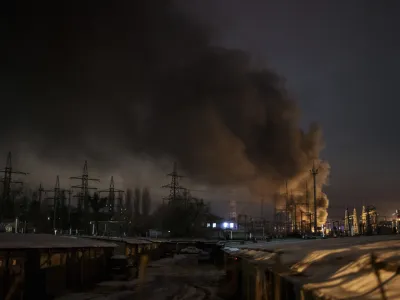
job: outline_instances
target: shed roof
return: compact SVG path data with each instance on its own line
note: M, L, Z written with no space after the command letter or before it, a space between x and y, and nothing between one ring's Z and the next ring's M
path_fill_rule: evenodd
M224 250L255 264L259 267L268 267L272 270L281 274L294 283L300 285L309 290L313 290L316 295L334 299L339 295L348 299L380 299L380 293L376 271L380 274L382 281L385 285L387 299L397 298L400 278L396 276L400 263L399 257L400 249L400 238L395 235L386 235L388 236L354 237L320 240L287 240L265 243L255 243L240 245L228 245Z
M105 248L112 248L118 246L113 243L100 241L96 240L91 240L82 238L69 236L58 236L47 234L24 234L4 233L0 233L0 249L31 249L33 248L38 249L61 248L96 248L100 247Z

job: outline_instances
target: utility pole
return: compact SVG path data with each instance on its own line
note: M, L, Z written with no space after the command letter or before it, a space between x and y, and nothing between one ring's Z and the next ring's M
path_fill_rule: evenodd
M101 180L97 179L89 178L88 171L87 161L85 161L82 175L79 177L70 177L70 179L75 180L81 180L81 185L72 186L71 188L76 188L81 190L79 194L75 196L73 196L78 198L78 210L81 211L83 206L85 213L87 212L88 207L87 198L89 195L89 190L97 190L97 188L93 187L89 187L89 181L101 182L99 181Z
M314 234L318 233L317 232L317 200L316 183L316 177L318 173L318 169L315 168L314 161L313 163L313 167L310 171L313 177L313 181L314 197Z
M101 195L101 193L108 193L107 202L106 206L111 215L110 217L113 217L115 210L115 195L116 193L125 192L121 190L115 188L113 176L111 176L109 188L110 189L99 191L99 195ZM121 209L121 207L118 208Z
M0 222L6 217L8 206L6 205L9 205L11 200L11 185L14 184L21 184L22 186L23 182L21 181L13 181L12 177L13 177L14 173L16 175L28 175L29 173L17 171L13 171L12 166L12 159L11 152L9 152L7 157L6 166L3 170L0 171L0 172L4 173L3 177L0 181L1 182L3 183L3 192L1 201L0 206Z
M179 180L184 177L180 175L177 172L177 164L175 161L173 167L173 172L166 175L171 177L171 183L167 185L162 186L162 188L168 188L170 189L170 193L168 197L162 199L164 203L164 200L168 200L168 204L174 203L175 204L180 191L185 190L185 188L179 185Z

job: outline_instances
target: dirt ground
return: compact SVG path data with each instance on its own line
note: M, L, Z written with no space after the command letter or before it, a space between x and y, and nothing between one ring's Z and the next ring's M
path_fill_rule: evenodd
M168 258L153 262L148 265L142 278L136 279L129 281L112 281L100 283L91 293L71 294L58 299L61 300L99 300L104 299L123 300L127 299L150 300L216 300L221 299L216 296L220 282L224 275L224 271L216 269L216 267L211 264L202 263L198 264L195 256L176 255L174 258Z

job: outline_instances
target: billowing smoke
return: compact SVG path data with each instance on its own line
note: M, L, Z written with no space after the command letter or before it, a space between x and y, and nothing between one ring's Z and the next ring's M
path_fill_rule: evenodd
M38 158L49 163L77 160L84 156L99 164L124 164L121 155L146 155L150 157L177 160L186 173L199 182L208 184L247 186L253 193L267 195L274 194L286 179L293 185L291 189L299 189L313 161L317 159L323 146L320 128L313 124L306 133L299 128L299 109L287 93L279 76L268 69L251 69L249 56L241 51L211 46L209 36L210 30L189 19L170 1L121 0L117 1L72 1L34 2L31 7L25 3L9 9L9 15L0 30L4 41L2 48L2 85L0 91L3 101L1 122L2 146L5 150L22 141L29 146ZM328 165L320 168L318 190L320 191L330 170ZM320 219L325 218L326 212L321 208Z
M309 163L308 168L290 180L281 185L280 191L278 193L277 201L276 205L278 210L286 209L286 205L288 204L288 212L292 220L296 220L296 224L299 226L303 220L308 227L310 220L310 213L311 215L311 222L313 225L314 205L314 179L312 173L312 169L317 170L317 174L315 178L316 188L317 226L320 226L326 222L327 216L327 210L329 203L327 196L322 190L323 186L327 184L330 170L330 166L326 161L318 160L314 160ZM296 213L294 212L294 208L296 208Z

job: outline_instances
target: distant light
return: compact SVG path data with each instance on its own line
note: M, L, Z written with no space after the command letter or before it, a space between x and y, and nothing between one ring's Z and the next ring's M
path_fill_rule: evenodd
M210 223L207 223L207 228L209 228L210 227Z
M216 223L213 223L212 226L214 228L216 228Z
M47 220L50 220L50 217L48 217Z
M230 228L234 228L234 223L230 223Z
M167 232L170 233L170 231Z
M224 228L227 228L228 227L228 223L226 222L224 222L223 225Z

